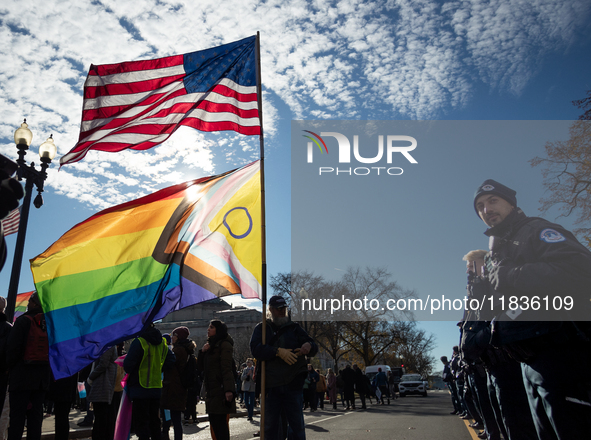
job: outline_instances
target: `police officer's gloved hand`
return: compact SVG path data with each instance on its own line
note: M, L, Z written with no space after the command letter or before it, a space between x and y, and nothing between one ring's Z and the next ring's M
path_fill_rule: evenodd
M495 291L504 290L509 287L509 282L508 275L511 270L516 267L510 259L504 259L491 265L490 270L487 265L487 273L488 279L491 285Z
M13 210L19 207L19 200L23 198L24 192L22 185L14 178L10 178L6 172L0 169L0 219L4 218Z

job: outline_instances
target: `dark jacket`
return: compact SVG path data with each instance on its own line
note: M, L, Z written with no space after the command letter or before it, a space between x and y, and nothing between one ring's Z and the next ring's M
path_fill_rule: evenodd
M444 368L442 374L442 380L447 383L452 382L454 382L455 379L451 371L450 364L449 362L448 362L444 364Z
M504 315L498 317L493 336L494 344L505 345L520 341L533 339L556 332L563 331L575 312L588 317L587 309L590 307L589 296L591 289L591 252L578 242L574 235L560 226L540 218L528 217L517 207L498 225L486 231L486 235L494 238L492 252L493 261L507 265L508 269L504 274L498 294L509 296L543 297L549 295L551 304L554 296L572 296L576 304L572 312L551 310L551 316L529 310L522 312L513 320ZM543 321L544 315L549 320ZM561 321L556 321L557 315ZM541 343L549 348L548 344Z
M312 346L308 356L311 357L315 356L318 351L318 347L314 341L299 324L289 321L280 328L267 319L266 341L266 345L262 345L262 323L259 323L255 328L252 335L250 343L251 354L259 361L265 361L266 369L266 387L271 388L284 385L291 384L291 386L303 389L304 381L308 373L307 366L307 362L305 356L298 356L297 361L294 365L289 365L280 358L276 356L277 348L298 349L307 342ZM260 374L260 369L257 367L257 374Z
M161 395L161 388L146 388L142 387L139 381L139 370L140 364L144 356L144 351L138 337L132 342L127 355L124 361L124 369L129 375L127 383L128 396L132 399L160 399ZM166 344L159 330L153 327L149 327L141 336L145 341L152 345ZM162 370L166 371L174 366L175 358L171 350L167 348L168 352Z
M165 371L164 376L161 400L161 407L164 409L184 411L186 407L187 395L187 389L182 386L181 381L181 375L187 363L188 356L195 353L195 343L190 339L177 340L172 349L176 359L174 368Z
M308 382L309 380L308 390L312 391L316 391L320 380L320 376L313 368L310 370L308 370Z
M28 311L24 314L18 317L8 337L7 350L7 364L9 371L9 390L41 390L48 391L51 379L51 370L48 362L45 364L27 364L23 359L28 338L28 335L32 322L27 316L34 316L38 313L42 313L42 309Z
M350 366L348 366L342 370L341 371L340 376L341 374L344 384L344 389L350 391L354 391L356 377L355 372Z
M46 394L46 400L54 402L75 402L77 391L78 373L76 373L69 377L56 380L58 381L52 379L49 390Z
M360 368L356 368L358 369L353 369L354 373L355 381L355 389L359 394L364 393L362 394L367 394L369 390L367 385L366 376L365 376Z
M460 348L463 358L468 362L473 362L475 361L485 354L490 345L491 334L490 323L486 321L466 321L463 323L460 343Z
M455 381L459 383L463 383L464 381L461 364L461 359L458 352L457 354L452 355L452 358L450 362L450 368Z
M6 315L2 312L0 312L0 374L7 374L8 370L7 365L7 347L9 334L12 329L12 326L9 322L8 324Z
M222 338L211 337L208 341L211 346L207 352L199 351L197 361L199 371L204 373L204 385L206 393L205 401L206 405L206 412L209 414L230 414L236 412L236 406L234 398L231 402L226 401L225 392L231 392L236 394L236 383L233 371L235 368L233 356L233 340L229 334Z

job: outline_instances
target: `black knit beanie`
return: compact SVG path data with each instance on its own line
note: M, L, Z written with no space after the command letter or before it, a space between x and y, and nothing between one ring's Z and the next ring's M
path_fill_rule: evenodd
M487 179L478 187L474 195L473 203L475 211L479 216L476 206L476 202L479 197L484 194L494 194L502 198L508 202L515 207L517 206L516 191L513 190L502 184L491 179Z

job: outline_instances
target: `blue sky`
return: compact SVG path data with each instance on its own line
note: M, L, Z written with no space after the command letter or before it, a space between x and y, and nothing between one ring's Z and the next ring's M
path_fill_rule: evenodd
M310 1L224 1L176 2L139 0L132 2L46 1L42 8L32 1L5 1L0 8L0 33L4 43L0 49L0 153L17 158L12 135L25 116L34 135L33 151L52 133L61 156L70 150L78 139L83 85L89 65L153 58L195 51L237 40L261 31L261 46L266 157L268 274L290 271L291 201L290 124L292 119L467 120L571 120L581 113L570 101L582 98L591 87L591 30L589 26L591 7L587 1L540 0L533 2L511 1ZM39 254L75 224L102 209L176 183L238 167L258 157L258 140L230 133L210 134L181 128L168 142L150 151L113 154L92 152L81 162L58 170L55 163L50 170L42 209L32 208L24 256L25 261ZM531 170L526 160L543 153L543 144L517 155L523 173L506 177L528 204L526 212L536 216L537 202L542 193L540 170ZM424 323L424 327L437 335L436 357L447 354L455 341L456 329L448 323ZM448 177L470 196L482 180L456 174ZM7 291L15 236L9 236L9 259L0 277L0 289ZM424 179L411 199L413 203L428 206L432 201ZM450 229L464 215L448 211L441 218L441 230ZM33 289L32 276L25 264L20 283L20 292ZM424 249L405 248L409 261L421 262ZM477 217L465 219L475 231L474 241L481 239ZM463 159L457 152L449 151L460 164ZM460 254L456 270L464 273ZM429 166L428 153L419 165ZM39 162L30 152L26 160ZM412 279L404 285L413 289ZM352 256L351 265L360 264Z

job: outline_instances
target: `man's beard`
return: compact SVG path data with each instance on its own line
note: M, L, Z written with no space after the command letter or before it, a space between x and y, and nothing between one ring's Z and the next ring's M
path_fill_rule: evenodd
M289 316L280 317L272 316L272 321L275 325L280 326L281 326L289 322Z

